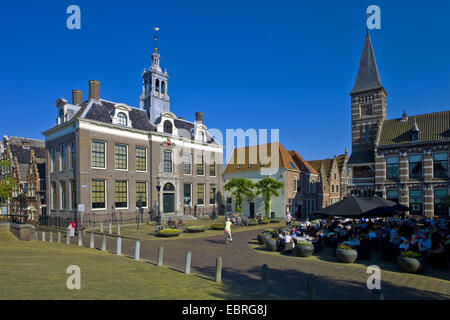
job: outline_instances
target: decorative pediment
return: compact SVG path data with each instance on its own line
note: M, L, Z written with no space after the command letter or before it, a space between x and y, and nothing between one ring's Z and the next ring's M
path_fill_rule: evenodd
M167 140L161 143L162 146L167 147L174 147L176 146L175 143L173 143L170 139L169 137Z

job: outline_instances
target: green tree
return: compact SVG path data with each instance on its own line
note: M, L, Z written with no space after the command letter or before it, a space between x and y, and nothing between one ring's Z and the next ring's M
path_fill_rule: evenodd
M276 197L280 196L280 191L284 186L284 184L270 177L266 177L259 181L255 185L256 191L256 195L261 195L264 200L266 216L269 217L271 208L271 201L272 197Z
M250 180L243 178L233 178L229 181L228 181L224 187L226 191L230 191L234 197L236 202L236 212L242 212L242 201L245 199L251 200L255 196L253 192L254 184Z
M10 168L10 162L5 160L0 160L0 200L4 201L9 199L11 195L12 187L13 189L14 182L13 177L9 176Z

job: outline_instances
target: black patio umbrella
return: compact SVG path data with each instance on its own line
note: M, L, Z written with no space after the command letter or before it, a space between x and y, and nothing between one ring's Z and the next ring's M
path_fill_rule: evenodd
M351 196L345 199L327 207L317 211L316 214L324 216L345 217L352 218L356 218L382 216L391 216L396 214L395 210L386 206L382 205L378 203L372 202L360 197Z
M410 209L410 208L401 204L399 204L393 201L383 198L376 196L372 197L363 199L367 200L372 203L377 204L381 206L389 207L390 208L397 211L402 211L402 212L411 210Z

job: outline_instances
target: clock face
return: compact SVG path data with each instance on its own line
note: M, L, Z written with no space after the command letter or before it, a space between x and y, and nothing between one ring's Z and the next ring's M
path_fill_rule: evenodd
M361 117L373 115L373 107L372 103L363 103L361 104L360 105L360 115Z

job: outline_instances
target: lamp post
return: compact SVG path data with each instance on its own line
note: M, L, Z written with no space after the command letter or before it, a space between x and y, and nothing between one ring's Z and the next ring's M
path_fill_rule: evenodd
M156 187L158 195L158 210L157 221L157 225L161 225L161 221L160 206L160 195L161 185L158 183Z
M214 203L212 217L213 220L217 219L216 206L216 188L217 187L213 186L213 191Z

